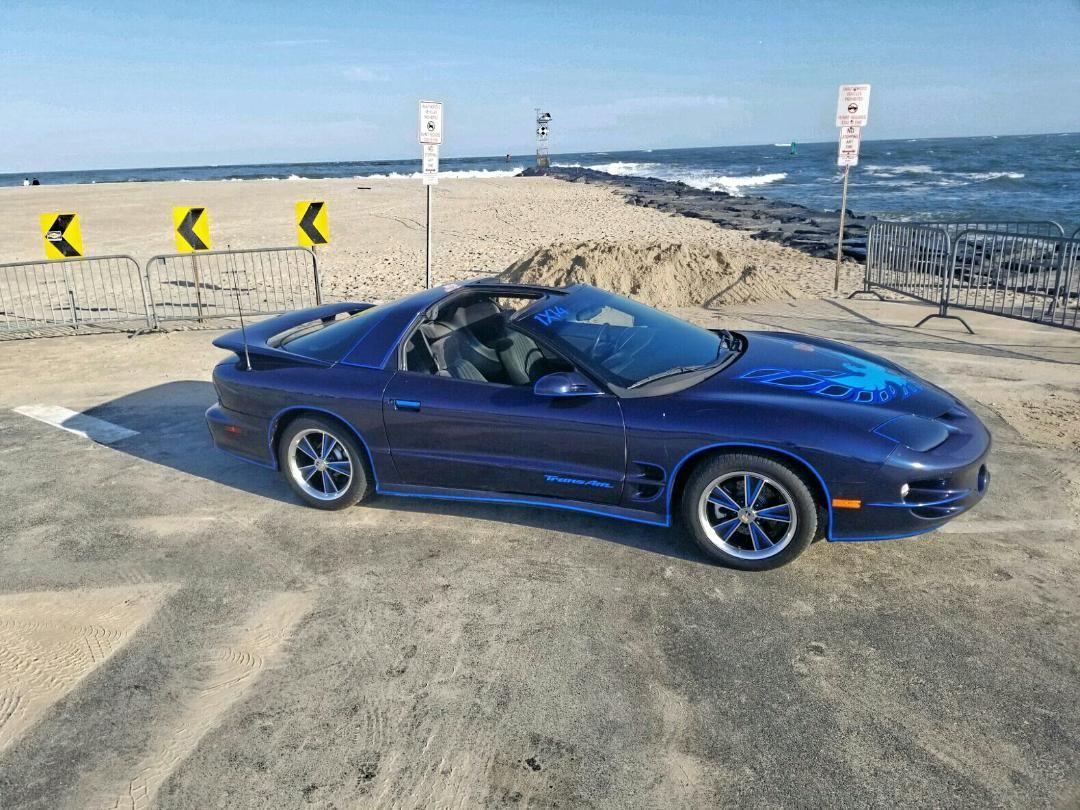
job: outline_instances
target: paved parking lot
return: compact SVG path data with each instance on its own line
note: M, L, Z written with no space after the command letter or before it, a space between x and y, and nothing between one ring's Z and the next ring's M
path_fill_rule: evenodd
M741 309L723 316L725 326L805 331L845 340L903 363L965 397L995 434L992 492L978 509L931 537L878 543L818 544L788 568L750 575L711 566L679 532L539 509L382 498L336 514L303 508L275 474L212 451L202 417L214 397L208 374L221 353L209 345L216 332L186 331L136 337L106 335L0 342L0 807L606 806L1052 806L1080 801L1080 590L1080 464L1068 424L1080 416L1080 335L974 315L975 338L946 322L910 330L925 310L901 303L820 302ZM109 444L42 422L59 407L127 430L102 436L98 422L69 418L66 425Z

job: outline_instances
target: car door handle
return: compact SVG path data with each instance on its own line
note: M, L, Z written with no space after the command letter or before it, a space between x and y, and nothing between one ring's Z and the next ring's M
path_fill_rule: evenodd
M406 411L419 412L421 409L421 402L417 400L410 400L394 399L392 402L395 409L401 411Z

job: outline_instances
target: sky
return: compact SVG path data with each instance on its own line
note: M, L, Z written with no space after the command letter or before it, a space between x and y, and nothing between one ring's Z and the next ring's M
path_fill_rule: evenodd
M445 102L444 157L529 153L533 149L534 107L552 113L552 153L833 140L837 86L841 83L873 84L868 139L1080 131L1080 0L941 2L914 0L647 2L426 2L181 0L169 3L121 0L2 0L0 21L0 173L186 165L392 159L418 156L415 106L421 97Z

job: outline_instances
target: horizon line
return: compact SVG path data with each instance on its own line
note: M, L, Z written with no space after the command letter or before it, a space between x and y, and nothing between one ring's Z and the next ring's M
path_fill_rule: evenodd
M23 175L27 177L58 174L152 170L156 171L167 170L248 167L295 166L299 167L316 165L398 163L422 162L420 156L404 158L374 158L364 159L285 161L257 163L199 163L156 166L122 166L70 169L55 169L37 172L13 171L0 172L0 177ZM558 152L550 154L552 158L564 155L609 154L619 152L668 152L706 149L745 148L761 146L777 146L778 143L756 143L687 146L683 147L641 147L632 149L614 148ZM863 139L863 143L906 142L974 139L985 138L1024 138L1028 137L1080 135L1079 131L1000 134L986 134L955 136L930 136L914 138L885 138ZM472 160L500 158L508 153L500 153L488 155L443 156L441 160ZM787 142L806 145L831 144L832 140L795 140ZM533 152L516 155L510 153L511 157L534 157Z

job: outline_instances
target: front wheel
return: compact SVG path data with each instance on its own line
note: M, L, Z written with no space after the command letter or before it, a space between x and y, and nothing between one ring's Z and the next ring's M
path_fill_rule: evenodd
M781 566L793 560L810 544L817 531L817 508L809 488L800 475L784 463L756 454L732 453L718 456L705 463L692 474L684 490L681 503L682 518L699 546L711 558L728 566L745 570L765 570Z
M326 510L335 510L348 507L367 497L371 490L371 476L362 450L351 433L336 421L316 417L295 419L283 431L278 447L280 467L292 489L307 505Z

